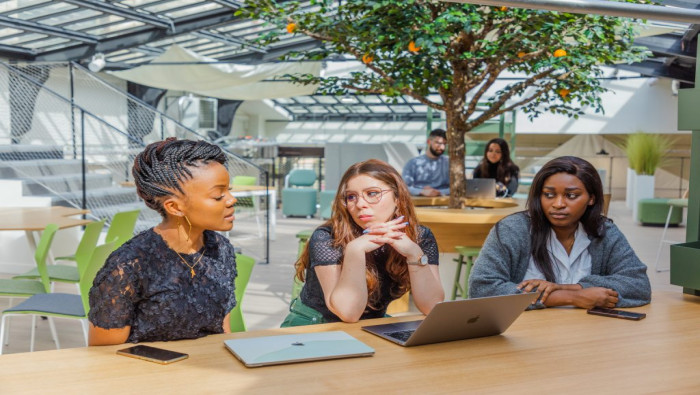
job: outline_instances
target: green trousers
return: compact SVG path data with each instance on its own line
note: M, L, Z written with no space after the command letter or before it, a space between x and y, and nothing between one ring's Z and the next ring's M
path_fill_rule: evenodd
M281 325L281 327L286 327L310 325L319 324L327 322L321 313L314 309L303 304L298 296L290 304L289 313Z

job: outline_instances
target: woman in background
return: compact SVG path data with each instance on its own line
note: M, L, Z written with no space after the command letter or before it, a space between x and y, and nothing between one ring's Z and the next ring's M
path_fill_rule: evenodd
M552 306L571 305L582 308L603 307L632 307L647 304L651 299L651 287L646 273L647 267L638 258L621 232L610 220L602 215L603 199L603 188L598 172L589 162L577 157L566 156L551 160L535 175L528 199L526 211L513 214L499 221L490 232L475 263L469 282L469 297L494 296L536 291L541 294L534 307L541 308Z
M509 197L516 193L519 183L519 167L512 162L507 142L503 139L499 138L494 138L487 143L483 157L479 164L473 171L472 178L492 178L496 180L498 186L497 189L498 196Z
M227 239L214 231L227 231L233 228L235 199L229 191L229 174L225 167L226 158L220 147L201 141L169 139L148 145L135 159L132 171L138 194L148 206L161 214L163 222L152 228L141 232L110 255L104 266L97 274L90 292L89 331L89 345L119 344L126 342L161 341L203 337L209 334L229 332L229 312L235 307L234 282L237 273L233 247Z
M297 276L305 284L298 298L292 301L289 314L281 326L296 326L338 321L355 322L362 319L383 317L390 302L411 291L415 304L422 313L427 314L444 296L438 269L438 247L432 232L418 223L409 192L399 173L387 163L377 160L368 160L352 165L343 175L334 201L332 218L315 230L296 264Z

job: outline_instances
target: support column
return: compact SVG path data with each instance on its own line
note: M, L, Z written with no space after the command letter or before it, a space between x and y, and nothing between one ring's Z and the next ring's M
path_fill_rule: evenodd
M683 89L679 91L678 104L678 130L692 130L692 135L689 184L689 198L686 234L686 243L671 246L671 284L683 286L683 293L700 296L700 111L700 68L696 59L696 67L695 86L691 89ZM700 39L696 41L700 44Z

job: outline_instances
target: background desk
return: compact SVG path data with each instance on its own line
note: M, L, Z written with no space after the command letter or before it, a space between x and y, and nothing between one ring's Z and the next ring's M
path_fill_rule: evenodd
M700 376L697 372L700 361L700 298L676 293L661 292L653 294L653 304L633 310L647 312L648 318L638 322L588 315L581 309L552 309L525 312L503 336L404 348L362 331L359 326L374 323L413 319L404 317L364 321L359 324L332 324L211 336L202 339L153 344L157 346L191 354L188 360L165 366L115 355L115 351L125 345L48 351L0 356L0 388L3 394L18 393L74 392L107 393L134 391L141 393L353 393L363 390L375 393L396 392L426 393L481 391L495 391L513 394L552 392L589 393L596 391L607 393L697 392L700 387ZM372 357L316 362L247 369L224 348L223 339L323 330L343 330L374 348L377 353Z
M37 243L40 237L39 233L44 230L47 225L52 223L58 225L58 229L64 229L72 227L85 225L93 221L74 217L79 215L88 213L89 211L70 207L56 206L48 207L0 207L0 231L24 231L32 254L32 259L37 247ZM49 258L52 262L53 258L50 253Z
M466 203L477 208L452 209L437 207L416 207L416 211L419 222L431 229L436 238L440 252L455 252L454 246L478 247L482 246L491 228L502 218L512 213L525 210L525 201L516 199L465 199ZM441 198L414 198L414 202L419 199L418 203L424 203L428 200L432 200L434 205L441 203L441 199L447 200L446 196Z

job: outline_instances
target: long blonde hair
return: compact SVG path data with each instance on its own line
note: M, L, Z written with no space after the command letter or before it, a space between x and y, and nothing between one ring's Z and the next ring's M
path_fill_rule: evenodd
M332 217L321 226L331 227L334 248L339 248L343 253L348 243L362 235L363 228L356 224L345 206L344 201L347 185L350 179L358 175L365 175L387 184L393 192L396 199L396 216L403 215L408 224L404 231L411 240L417 243L418 229L418 223L414 207L408 190L400 174L390 165L380 160L370 159L353 165L348 168L341 179L332 207ZM390 276L399 285L391 290L392 297L397 298L410 290L410 281L405 257L398 253L392 248L388 248L389 256L385 265L387 271ZM381 291L376 264L368 253L367 260L366 278L369 298L368 305L374 308L380 297ZM303 282L305 278L305 272L310 263L309 242L295 264L297 278Z

